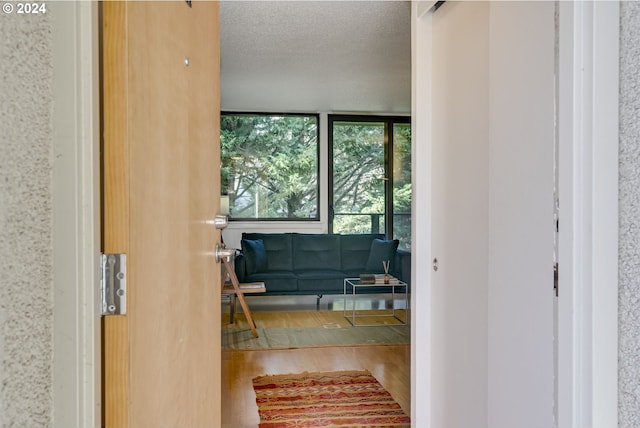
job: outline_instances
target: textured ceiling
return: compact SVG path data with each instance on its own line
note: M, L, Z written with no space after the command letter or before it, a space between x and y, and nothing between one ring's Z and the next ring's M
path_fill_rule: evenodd
M220 5L221 57L221 106L223 110L266 111L291 112L300 111L409 113L411 108L410 3L405 1L222 1Z

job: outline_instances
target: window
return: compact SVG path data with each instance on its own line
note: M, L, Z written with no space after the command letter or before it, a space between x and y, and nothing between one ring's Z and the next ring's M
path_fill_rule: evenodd
M234 220L319 220L318 200L319 152L318 115L310 114L222 113L221 118L221 175L223 196L229 197L229 219Z
M392 163L393 167L392 180L392 216L393 220L392 227L393 232L392 237L400 240L400 248L410 250L411 242L411 213L412 193L411 146L411 125L408 123L393 123L392 156Z
M410 249L411 241L411 134L410 117L343 116L331 115L329 119L329 141L330 160L329 171L329 195L330 217L329 230L333 233L382 233L389 237L400 240L400 248Z

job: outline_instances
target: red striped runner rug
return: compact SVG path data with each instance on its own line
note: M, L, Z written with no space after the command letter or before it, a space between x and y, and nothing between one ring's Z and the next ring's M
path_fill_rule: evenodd
M257 377L252 380L260 417L259 428L318 427L410 427L410 419L394 399L368 371L342 371L338 372L290 374Z

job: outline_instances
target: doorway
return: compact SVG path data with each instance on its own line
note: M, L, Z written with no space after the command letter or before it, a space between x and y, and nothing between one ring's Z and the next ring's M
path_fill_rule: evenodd
M591 366L581 366L583 370L589 371L595 366L596 379L581 376L580 385L575 389L568 381L565 385L562 399L566 400L565 409L578 409L578 413L584 416L586 412L592 414L613 415L617 412L616 388L608 386L612 380L615 383L617 365L616 361L617 355L614 350L613 357L605 355ZM73 287L85 287L89 283L97 283L91 279L96 270L89 267L95 258L95 254L89 254L93 245L86 242L96 238L91 231L100 220L95 217L96 211L86 208L94 205L96 196L89 181L83 183L81 175L76 175L73 181L85 190L79 199L87 204L79 202L78 206L86 207L79 211L83 226L65 236L77 238L65 240L70 243L82 240L85 250L82 257L73 263L80 274L75 281L69 281L56 286L70 286L69 295L73 295ZM85 404L78 403L74 409L66 409L77 415L77 420L86 421L79 426L99 426L94 417L99 408L99 399L94 400L89 396L85 396L82 391L94 391L100 380L89 370L78 370L77 375L58 379L68 391L75 391L76 395L86 397ZM603 31L598 32L596 37L590 40L589 35L593 36L593 29L578 33L587 35L584 40L586 54L591 49L597 51L601 48L615 56L617 51L615 47L619 22L615 17L616 11L611 12L603 9L618 7L613 3L597 6L595 21ZM580 321L561 321L564 331L573 342L567 345L565 356L571 366L576 354L585 359L592 355L590 350L576 347L575 342L587 343L577 340L573 335L578 331L578 338L593 337L589 326L593 320L609 320L613 313L616 318L618 313L607 306L603 312L602 299L590 300L599 311ZM76 57L86 59L92 57L92 33L97 27L97 14L92 12L96 4L79 4L80 13L67 16L74 16L78 31L75 36L76 43L70 43L80 52L85 53ZM420 379L421 385L414 385L413 400L417 400L423 405L418 408L414 407L417 414L413 421L420 426L429 426L430 394L426 389L431 371L427 364L416 364L414 356L413 360L412 377ZM431 261L431 250L420 243L426 243L429 236L429 211L424 208L430 205L428 195L418 191L416 205L419 209L419 220L416 225L419 229L414 231L414 236L420 237L422 241L416 242L421 259ZM84 79L75 80L77 92L83 101L74 98L73 102L79 107L76 111L86 111L86 115L77 119L90 130L92 125L91 105L97 112L96 99L92 99L91 79ZM419 335L414 352L421 361L428 361L429 349L427 345L430 338L428 311L412 312L425 328ZM579 5L562 2L561 21L561 31L573 31L572 22L585 26L585 18L574 22L573 17L579 15L576 7L591 8L589 16L594 17L593 5ZM428 291L430 285L424 278L431 270L431 264L416 266L418 282L424 288L413 296L415 305L422 308L429 308ZM599 182L602 186L588 194L612 196L616 194L617 182L611 183L611 179L617 176L607 174L612 168L606 166L608 159L601 158L604 163ZM84 309L94 307L92 295L78 297L83 300L76 311L77 316L76 325L82 331L88 327L91 332L90 322L95 316ZM599 80L604 90L590 102L602 108L600 119L615 111L617 103L597 103L599 98L611 92L607 90L608 85L617 85L616 74ZM424 9L424 3L415 3L414 8L414 30L419 40L430 40L424 15L428 8ZM427 124L431 120L426 103L428 96L424 91L425 81L419 79L414 89L416 109ZM66 147L64 152L79 159L79 168L85 171L92 169L93 157L82 144ZM88 366L98 366L99 362L90 358L96 351L95 342L84 337L75 338L74 345L69 349L82 349ZM605 242L601 242L593 247L597 252L600 266L604 261L617 258L617 245ZM617 348L608 345L610 339L617 338L616 327L612 328L603 328L599 333L599 337L609 338L603 342L602 352ZM609 233L617 228L609 222L606 215L592 224ZM418 73L428 71L428 64L422 52L413 63ZM599 143L608 142L599 146L605 153L612 148L611 141L617 141L615 128L611 139L600 137L594 140ZM584 396L593 397L592 405L585 407L580 400L574 401L572 397L574 391L582 391ZM430 153L425 145L420 145L414 149L420 156L420 162L430 162ZM580 123L583 128L586 124L599 123L606 129L610 129L611 125L582 117ZM419 176L418 186L423 189L428 189L428 176ZM575 78L579 73L572 68L574 64L573 60L563 63L570 68L569 74ZM576 282L569 270L565 270L565 283L570 284ZM427 127L414 128L419 135L415 138L422 138ZM563 111L571 115L576 106L565 105ZM565 256L574 257L570 254L577 254L574 248L565 248ZM578 422L568 419L565 426L582 426ZM574 51L575 40L568 40L568 51ZM583 241L591 234L580 232L579 240ZM600 64L607 69L611 66L608 58ZM90 65L86 64L77 66L83 70L91 70ZM80 72L78 76L98 76L87 72ZM575 155L569 150L563 154L573 159ZM577 258L574 262L577 266L587 266ZM72 187L67 186L56 191L68 192ZM593 62L587 68L587 72L593 73ZM570 311L574 309L573 303L567 302ZM562 80L561 85L566 89L568 82ZM594 49L594 44L602 43L599 49ZM564 207L565 213L570 208L566 202ZM62 416L66 412L60 411L55 414ZM593 269L585 275L592 277ZM601 290L605 298L607 294L607 290ZM94 147L99 140L93 138ZM68 53L66 42L63 50ZM615 425L605 421L606 426ZM85 135L94 135L91 130ZM56 355L60 352L56 344ZM606 386L601 382L607 378ZM596 395L591 394L593 390L598 391ZM571 174L565 168L565 174ZM573 136L566 137L573 141ZM603 203L602 207L611 205ZM603 284L612 282L605 280ZM586 299L594 299L587 295ZM596 323L604 327L604 323ZM93 140L90 136L86 140ZM79 59L78 64L83 64ZM584 160L578 163L584 164ZM570 194L573 190L567 190ZM604 371L599 369L606 367Z

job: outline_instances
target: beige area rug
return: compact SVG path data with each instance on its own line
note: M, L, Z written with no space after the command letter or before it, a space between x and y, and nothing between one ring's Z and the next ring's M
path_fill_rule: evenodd
M401 324L392 317L380 317L362 318L358 320L379 324L374 326L352 326L344 317L342 311L292 311L288 312L251 312L256 323L259 337L254 339L243 314L236 314L234 324L229 324L229 315L224 313L222 335L222 348L233 350L289 349L311 347L344 346L389 345L406 344L410 342L410 326ZM400 318L404 317L404 311L400 311Z

